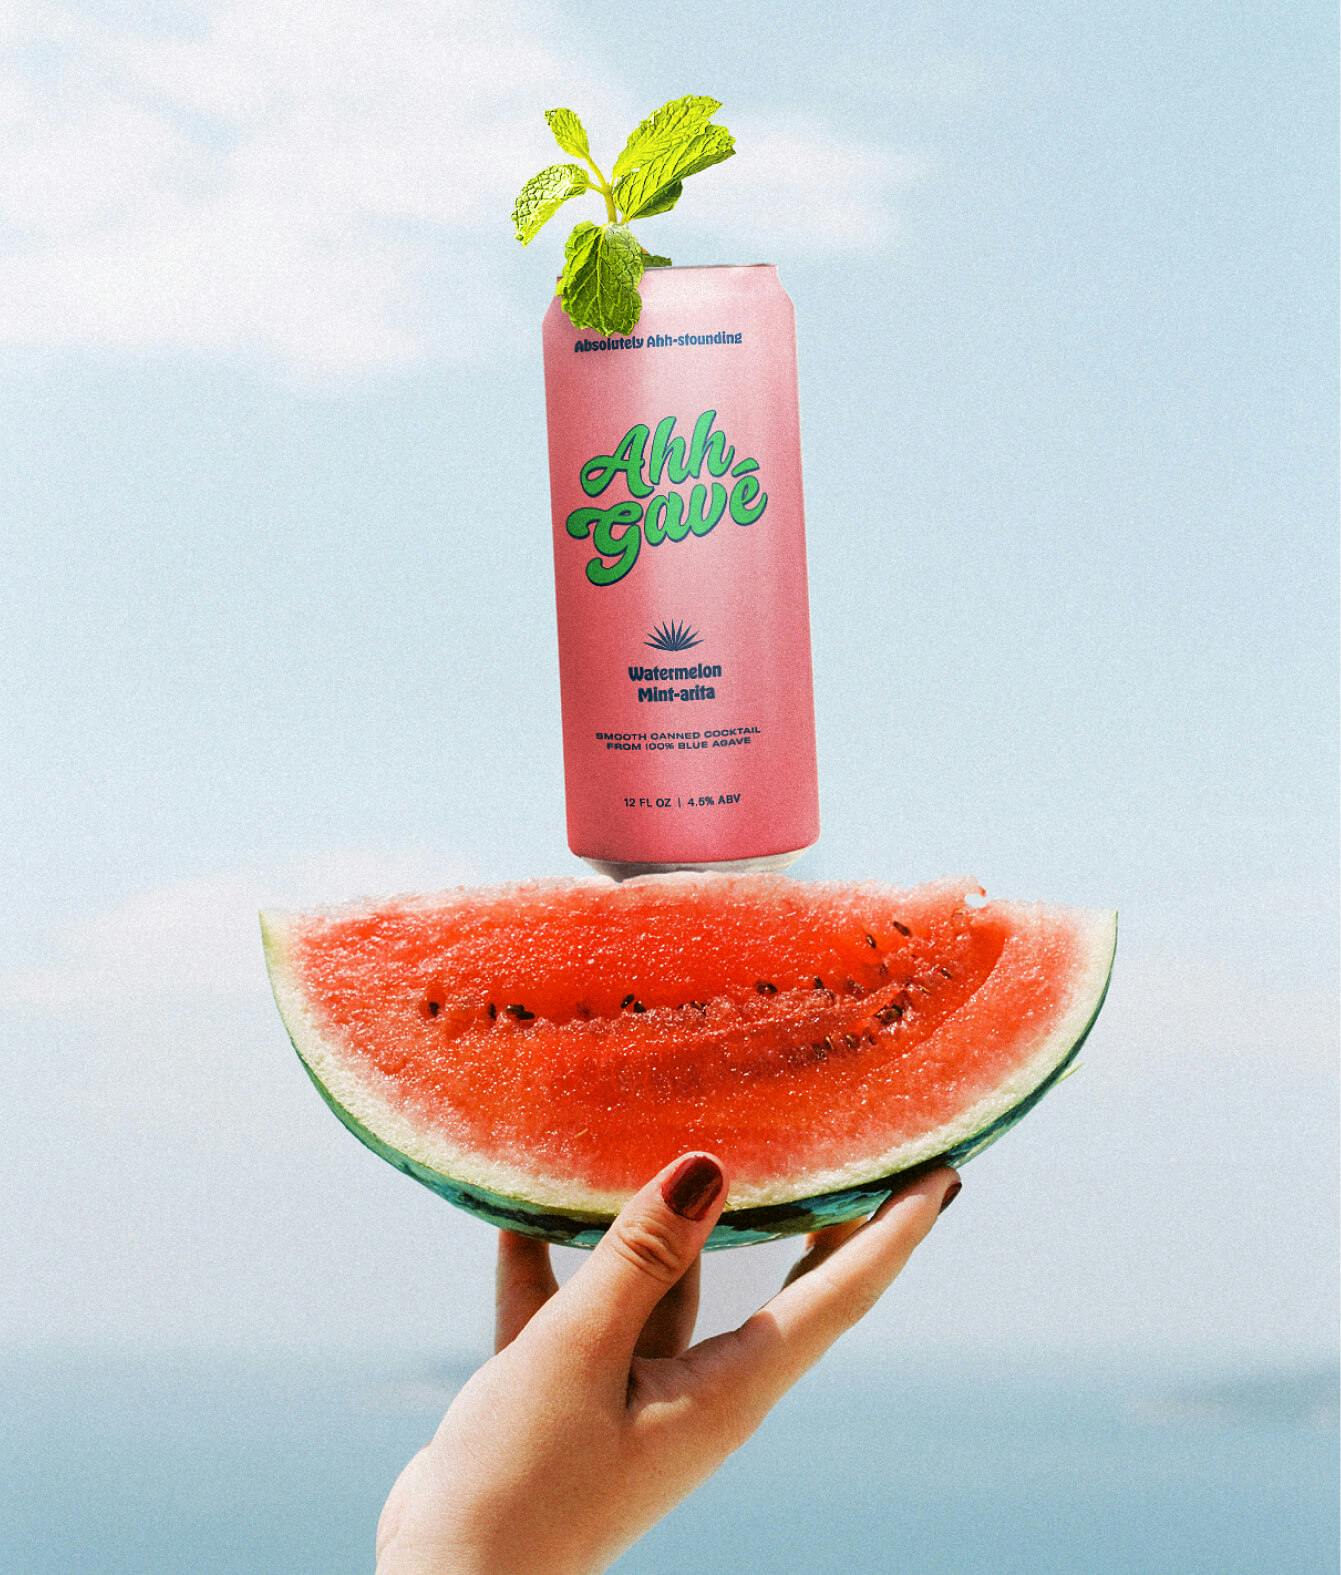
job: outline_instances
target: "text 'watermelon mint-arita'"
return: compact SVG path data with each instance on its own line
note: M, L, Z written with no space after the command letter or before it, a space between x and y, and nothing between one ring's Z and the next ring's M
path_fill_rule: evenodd
M641 309L633 332L605 336L575 326L557 296L544 319L544 349L569 847L600 871L619 877L660 870L781 869L818 838L819 821L793 306L771 265L648 268L640 280Z

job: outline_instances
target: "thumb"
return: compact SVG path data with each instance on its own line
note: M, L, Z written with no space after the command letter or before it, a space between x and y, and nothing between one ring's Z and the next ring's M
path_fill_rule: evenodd
M725 1172L720 1162L708 1153L690 1153L673 1162L629 1200L583 1266L555 1297L555 1318L581 1331L582 1343L616 1353L622 1361L631 1358L640 1333L659 1302L695 1261L720 1213L725 1193Z

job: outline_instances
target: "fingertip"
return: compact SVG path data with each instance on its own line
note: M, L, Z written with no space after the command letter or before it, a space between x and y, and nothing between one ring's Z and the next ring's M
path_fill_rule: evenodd
M549 1243L541 1238L518 1232L499 1230L497 1259L499 1274L510 1278L523 1278L534 1277L547 1279L551 1274Z
M890 1193L872 1218L872 1224L880 1221L902 1203L909 1202L936 1206L932 1220L946 1209L962 1189L962 1180L954 1168L943 1165L920 1173Z
M694 1223L702 1223L715 1208L719 1212L725 1201L727 1178L725 1166L717 1156L707 1151L695 1150L682 1155L663 1172L658 1181L661 1196L667 1207L679 1217Z
M501 1229L498 1232L498 1243L500 1255L506 1255L510 1257L543 1256L548 1255L548 1243L542 1239L525 1233Z

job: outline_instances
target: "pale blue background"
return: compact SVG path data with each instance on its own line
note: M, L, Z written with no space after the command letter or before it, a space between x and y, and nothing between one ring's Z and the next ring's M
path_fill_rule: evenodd
M799 313L825 836L797 873L910 881L963 869L1002 895L1119 906L1124 929L1115 991L1079 1076L967 1176L965 1194L929 1251L840 1359L884 1384L960 1363L1118 1364L1143 1395L1200 1375L1309 1372L1330 1359L1335 1323L1335 241L1332 23L1323 5L792 7L273 4L20 4L0 10L0 501L7 547L0 585L5 1053L2 1322L9 1351L48 1376L48 1421L78 1388L67 1374L111 1349L196 1363L338 1349L342 1361L470 1361L486 1339L489 1236L360 1151L310 1094L268 1003L251 917L259 904L565 870L538 329L563 230L520 252L504 223L514 186L553 156L538 110L572 102L610 152L637 117L672 93L714 91L742 150L647 231L678 260L776 260ZM715 1262L707 1324L737 1317L784 1269L782 1248ZM1259 1439L1216 1490L1238 1503L1277 1446ZM759 1482L808 1447L784 1432L759 1445ZM932 1536L924 1568L987 1568ZM1320 1492L1307 1557L1277 1568L1327 1568Z

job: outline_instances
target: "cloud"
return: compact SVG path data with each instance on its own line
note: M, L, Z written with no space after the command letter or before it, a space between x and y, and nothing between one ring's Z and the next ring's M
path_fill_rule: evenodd
M198 1006L252 1000L263 985L257 914L262 907L305 907L398 891L442 888L471 880L470 868L421 849L387 850L338 850L271 867L254 867L165 885L134 894L116 906L75 923L56 937L52 962L0 976L0 1006L86 1020L91 1011L123 1014L188 1001Z
M790 252L840 254L877 249L897 240L899 198L929 178L933 166L927 156L881 148L840 134L814 117L769 118L732 115L729 121L740 151L695 192L689 222L724 243L737 261L774 260Z
M601 104L604 92L534 40L522 14L504 5L414 0L368 8L354 1L234 0L205 8L200 26L174 34L116 30L51 6L41 8L0 87L7 155L0 173L0 210L11 238L0 263L0 338L12 344L65 344L261 355L308 373L348 372L410 360L450 343L450 308L437 321L426 290L437 254L450 255L454 275L480 268L475 239L505 216L517 172L533 161L535 108L565 86ZM504 326L511 303L500 289L464 303L472 319ZM507 61L506 88L499 87L498 61Z
M352 0L220 0L180 11L175 29L101 23L50 2L17 7L0 27L0 342L11 346L101 348L122 352L183 351L269 362L306 378L343 377L431 358L455 362L533 338L535 268L522 268L504 219L521 178L555 154L537 114L546 103L575 102L607 141L645 113L600 65L600 49L573 37L572 19L490 0L395 0L372 8ZM893 198L921 169L900 154L839 135L821 119L758 123L732 113L742 152L695 195L694 229L726 244L735 256L777 239L794 250L840 251L889 241Z

